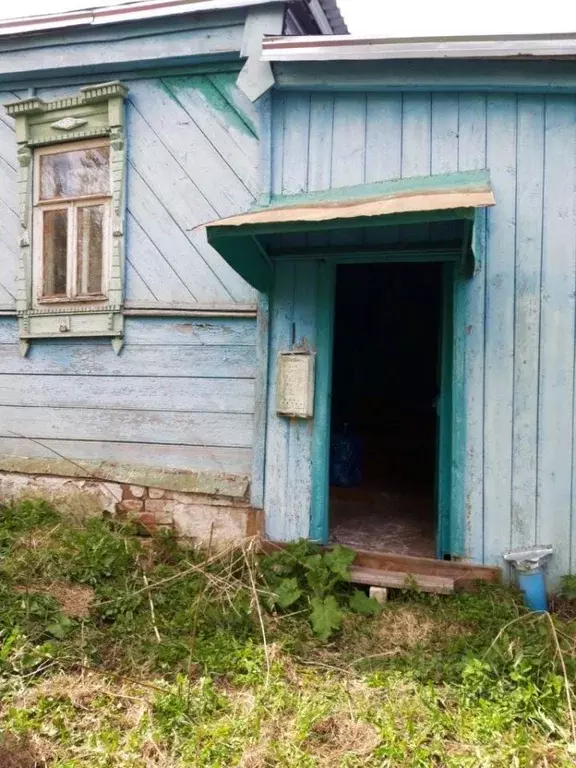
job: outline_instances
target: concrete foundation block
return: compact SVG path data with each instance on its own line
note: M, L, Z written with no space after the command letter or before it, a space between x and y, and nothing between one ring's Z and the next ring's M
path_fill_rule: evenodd
M369 590L369 596L374 599L380 604L382 605L386 603L388 598L388 588L384 587L371 586Z

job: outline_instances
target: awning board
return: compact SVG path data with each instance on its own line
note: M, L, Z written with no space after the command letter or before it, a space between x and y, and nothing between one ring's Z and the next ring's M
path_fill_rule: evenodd
M233 268L253 286L264 291L269 287L273 273L270 257L258 236L294 232L314 232L346 228L368 227L448 219L473 219L475 209L494 205L495 201L487 171L421 177L321 191L304 195L273 197L268 206L255 208L245 213L219 220L206 225L207 239Z

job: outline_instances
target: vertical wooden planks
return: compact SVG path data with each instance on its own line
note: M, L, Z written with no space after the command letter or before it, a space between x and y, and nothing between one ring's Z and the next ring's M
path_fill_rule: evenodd
M309 537L310 521L312 474L312 446L313 420L293 419L290 421L289 436L287 478L287 493L292 511L295 529L299 537ZM318 262L314 260L299 262L295 265L294 324L293 334L295 347L309 351L316 351L316 307Z
M333 151L334 95L314 92L311 96L309 145L308 154L308 191L312 192L330 188L332 171ZM317 247L325 245L329 242L329 234L322 232L308 234L306 240L308 247Z
M343 93L339 95L334 104L333 155L331 182L331 187L340 187L364 183L365 175L366 121L366 94L360 93Z
M331 180L331 187L340 187L364 183L365 178L366 148L366 111L367 105L365 93L344 93L339 95L334 104L333 153ZM355 240L355 234L341 230L331 234L331 242L342 247Z
M289 262L279 262L276 267L274 289L272 296L270 310L270 374L268 378L268 417L267 422L265 484L266 535L274 540L289 540L293 532L297 532L297 526L287 500L287 477L289 434L289 421L276 415L275 411L276 395L276 360L278 351L290 349L292 342L293 323L295 266Z
M476 214L475 241L476 272L472 279L456 279L455 284L454 309L454 370L453 389L454 449L459 451L453 455L452 539L466 556L481 563L484 555L484 478L483 474L484 416L484 374L486 247L485 226L486 213L480 212ZM477 170L486 167L486 97L482 94L459 94L458 171Z
M458 95L450 93L432 93L431 98L431 118L430 173L435 174L446 174L456 172L458 168L458 134L459 120ZM453 238L452 222L438 222L432 227L428 226L428 237L432 240L449 240Z
M487 162L498 204L489 211L487 230L485 358L484 469L485 500L484 513L484 537L485 561L499 563L502 553L510 547L512 467L513 370L514 354L514 311L516 234L515 219L516 195L516 97L508 95L489 95L487 102Z
M282 160L282 195L296 195L307 192L309 135L310 125L310 95L306 93L287 93L285 99L283 141L284 152ZM306 234L295 233L283 235L283 245L287 248L291 247L300 248L305 246L306 240Z
M307 191L308 167L308 153L310 122L310 95L305 93L286 93L285 98L284 127L284 149L282 173L282 193L286 195L300 194Z
M276 362L278 353L296 348L316 351L316 300L318 288L318 267L316 261L303 262L280 262L277 266L276 280L271 308L270 347L265 483L266 531L269 538L288 541L309 536L312 486L312 462L313 420L288 419L275 413L276 391Z
M310 122L308 160L308 175L307 192L330 189L332 166L332 140L334 113L334 96L330 93L312 93L310 99Z
M458 170L459 107L457 94L447 93L432 93L431 98L431 161L430 165L432 174L445 174L454 172Z
M514 337L514 397L513 418L511 548L536 545L537 495L538 382L539 374L540 297L540 281L542 258L543 175L544 167L544 97L537 95L518 95L518 132L516 220L517 233L516 244L515 314Z
M282 194L282 188L283 182L282 175L285 152L284 143L284 124L285 102L285 93L281 92L273 92L271 97L272 103L271 130L271 156L270 160L271 170L271 191L272 195L277 195Z
M369 182L398 179L401 175L402 139L402 101L403 97L401 93L367 93L365 169L365 181Z
M500 563L501 553L512 546L552 542L559 548L553 563L553 576L575 568L576 532L576 432L573 428L576 399L574 384L574 296L576 265L576 128L576 99L569 95L542 96L470 93L402 93L336 94L311 93L307 190L313 190L392 178L489 168L497 206L476 216L475 236L476 273L472 279L456 278L454 292L453 435L458 452L453 455L451 551L481 561ZM322 521L312 518L311 536L322 536ZM312 485L313 512L319 486Z
M272 539L288 541L310 536L325 539L325 533L318 534L318 526L311 530L311 510L317 472L317 427L320 420L329 429L329 405L325 396L315 398L315 416L313 420L288 419L275 413L276 389L276 360L279 352L294 349L318 351L316 380L322 380L326 386L330 385L329 363L331 358L331 345L319 347L318 329L331 315L324 316L325 304L320 301L330 282L325 273L324 265L315 260L301 262L279 262L271 309L270 345L265 483L266 534ZM324 505L323 527L327 525L327 506ZM327 490L327 477L325 472L322 478L325 482L324 497Z
M542 245L543 256L541 299L540 373L537 524L536 533L538 543L553 543L556 549L550 568L556 576L568 572L570 565L570 534L571 522L574 356L574 306L576 226L575 212L576 103L573 96L546 96L545 127L544 210Z
M266 450L266 427L268 403L267 397L268 391L269 357L270 336L269 331L270 310L268 294L260 293L259 297L256 330L256 359L254 409L254 421L252 455L251 500L252 507L263 508L264 502L265 466Z
M403 178L408 177L426 175L430 173L431 165L431 93L405 93L403 100L403 130L401 172Z

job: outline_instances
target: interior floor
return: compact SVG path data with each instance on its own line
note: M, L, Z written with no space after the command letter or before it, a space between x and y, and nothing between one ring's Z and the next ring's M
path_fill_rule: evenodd
M436 503L435 498L436 460L436 401L438 396L441 289L441 264L393 264L344 265L338 268L334 347L331 460L330 525L331 540L356 548L435 558Z

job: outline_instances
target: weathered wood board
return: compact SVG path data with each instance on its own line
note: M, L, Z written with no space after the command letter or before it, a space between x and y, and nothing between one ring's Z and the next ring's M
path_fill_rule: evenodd
M572 94L456 93L377 92L373 86L369 92L277 92L273 98L272 191L281 194L433 173L489 169L497 205L476 221L477 270L472 280L457 280L454 297L454 383L455 397L454 430L462 450L453 463L452 545L455 552L478 562L501 565L502 551L517 546L554 543L557 550L550 567L552 578L576 569L576 416L574 292L576 265L576 182L574 163L576 136L576 96ZM286 329L307 312L305 303L279 318ZM283 471L274 483L283 484L296 458L287 453ZM279 520L268 524L280 535L295 527ZM331 244L346 246L346 235L332 232ZM269 435L276 430L283 444L288 444L287 428L270 428ZM390 239L410 239L410 232L390 232ZM308 245L323 245L322 235L308 237ZM284 341L273 336L273 348Z
M55 459L62 455L73 460L108 461L120 464L181 470L250 474L254 403L255 319L240 318L126 318L126 344L120 355L115 354L108 340L42 340L33 343L27 358L18 352L16 319L0 317L0 455Z

